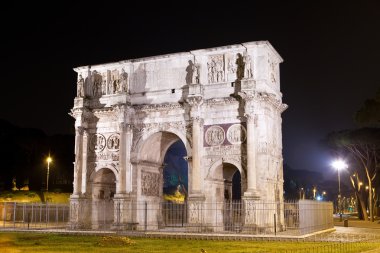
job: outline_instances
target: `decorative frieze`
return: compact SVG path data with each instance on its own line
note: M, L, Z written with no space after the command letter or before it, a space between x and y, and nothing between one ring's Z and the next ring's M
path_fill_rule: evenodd
M95 154L95 161L106 161L104 160L111 161L119 161L119 155L118 153L108 152L103 152Z
M204 101L205 104L210 106L211 105L220 105L235 104L239 102L240 101L233 97L225 97L221 98L214 98L208 99Z
M205 155L210 156L216 156L235 155L241 155L246 153L246 148L239 145L227 145L225 146L221 146L205 147Z
M163 103L165 104L160 104L142 105L138 105L134 106L135 110L143 111L148 112L163 111L179 109L183 109L183 105L182 105L178 103Z

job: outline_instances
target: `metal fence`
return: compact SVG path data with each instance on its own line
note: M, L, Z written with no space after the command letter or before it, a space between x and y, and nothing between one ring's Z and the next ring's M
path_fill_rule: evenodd
M240 200L238 201L212 202L201 202L197 203L191 202L178 203L168 202L142 202L130 203L122 208L116 208L114 228L118 228L142 231L158 231L167 232L217 233L266 234L275 234L280 233L285 234L300 235L331 228L333 228L333 207L331 202L310 201L306 200L291 202L256 202L248 204ZM105 223L104 219L101 221L93 221L93 223Z
M49 228L67 228L75 229L82 228L96 230L140 231L197 233L226 234L274 235L278 234L291 235L301 235L334 227L333 226L333 207L331 202L324 202L304 200L292 202L262 202L258 201L249 203L242 201L208 202L187 202L181 203L152 201L148 202L137 202L131 201L121 204L113 200L95 201L87 200L77 207L78 216L74 215L73 206L70 215L70 206L66 204L40 203L26 203L6 202L0 203L0 227L7 228L40 229ZM84 227L76 226L85 223Z
M0 202L0 215L1 219L0 227L7 228L39 229L50 228L65 228L69 219L69 205L65 204L36 203L29 203L7 202Z

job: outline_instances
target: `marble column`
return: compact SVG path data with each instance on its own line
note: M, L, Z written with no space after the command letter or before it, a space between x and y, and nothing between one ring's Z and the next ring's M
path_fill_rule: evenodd
M253 114L246 114L247 132L247 190L244 194L245 198L246 197L260 198L259 197L257 190L257 179L256 156L257 149L256 142L256 138L255 119L255 115Z
M118 181L116 187L116 194L125 194L126 177L125 173L126 167L125 168L126 158L126 141L125 124L120 122L119 127L120 138L119 157L119 176Z
M82 143L82 166L81 189L81 193L82 195L86 194L87 184L87 168L88 150L88 141L89 135L87 130L84 130L83 138Z
M126 131L125 136L126 134L125 143L126 150L125 153L126 156L125 161L125 175L126 181L125 190L127 193L131 193L133 189L132 173L131 154L132 140L133 136L133 132L132 125L128 124L127 126L126 124Z
M197 195L201 193L201 176L201 171L200 173L201 167L201 158L200 154L201 150L200 143L200 139L202 139L201 132L202 120L198 118L194 118L193 120L192 133L192 141L193 145L192 150L192 194L193 194Z
M128 193L132 191L131 183L131 166L130 157L132 137L132 129L131 125L120 123L119 130L120 128L120 138L119 161L119 167L120 175L117 187L117 194L123 194Z
M83 127L77 127L76 129L75 142L75 155L74 172L73 191L73 195L78 195L81 188L81 181L82 177L81 175L82 169L81 171L82 162L81 164L82 158L82 151L83 131Z

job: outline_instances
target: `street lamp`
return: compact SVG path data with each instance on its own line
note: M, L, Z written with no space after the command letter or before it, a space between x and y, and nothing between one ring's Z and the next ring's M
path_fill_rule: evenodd
M51 161L52 163L52 158L49 156L51 155L49 155L46 161L47 161L47 176L46 189L47 193L48 191L49 176L49 166Z
M345 163L346 162L340 159L338 159L332 162L332 167L336 169L338 172L338 183L339 187L338 196L338 206L339 212L338 210L340 217L340 221L342 221L342 214L341 199L341 195L340 178L340 170L345 169L349 166Z

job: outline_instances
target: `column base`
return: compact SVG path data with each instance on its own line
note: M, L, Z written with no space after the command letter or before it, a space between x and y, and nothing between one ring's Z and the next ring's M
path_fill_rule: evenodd
M127 193L118 193L114 195L114 221L111 227L112 230L136 230L139 224L137 221L137 211L136 203L137 203L136 199L132 197Z
M188 208L188 217L189 229L188 227L189 232L200 232L199 229L203 227L202 224L204 224L205 208L204 203L205 205L205 197L203 194L199 193L193 193L189 195L187 208Z
M90 199L85 197L78 194L72 194L70 197L70 215L68 225L67 224L68 229L87 229L91 227L91 201Z

